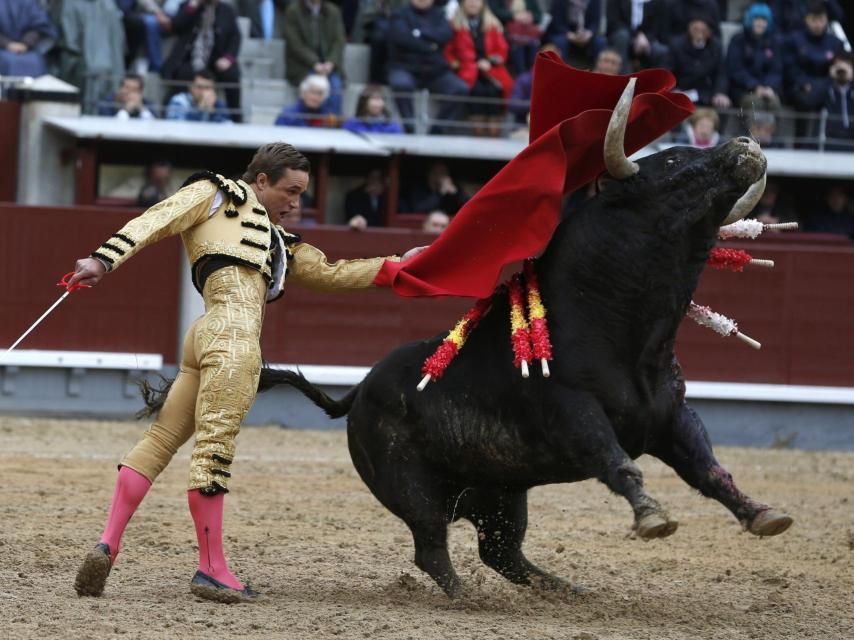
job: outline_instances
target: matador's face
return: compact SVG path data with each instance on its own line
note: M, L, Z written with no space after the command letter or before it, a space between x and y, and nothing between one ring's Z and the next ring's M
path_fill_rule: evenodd
M282 218L299 209L300 205L300 195L307 190L309 182L309 174L305 171L286 169L284 174L274 183L268 182L266 174L259 174L253 186L259 201L266 209L271 220L276 223L282 224Z

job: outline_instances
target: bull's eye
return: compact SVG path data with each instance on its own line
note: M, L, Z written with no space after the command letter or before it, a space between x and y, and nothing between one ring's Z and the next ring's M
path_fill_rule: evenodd
M672 158L671 158L666 161L666 165L669 169L670 168L674 167L677 163L676 159Z

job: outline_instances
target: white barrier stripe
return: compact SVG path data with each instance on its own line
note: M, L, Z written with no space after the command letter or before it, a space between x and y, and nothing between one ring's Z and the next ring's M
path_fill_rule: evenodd
M38 350L19 350L10 352L0 366L47 367L98 369L149 370L160 370L164 364L162 354L142 353L64 351Z

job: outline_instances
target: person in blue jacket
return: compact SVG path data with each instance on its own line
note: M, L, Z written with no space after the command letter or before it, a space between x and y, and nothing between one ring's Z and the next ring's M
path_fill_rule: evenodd
M564 60L568 60L572 57L581 57L591 65L601 50L605 48L607 44L605 37L599 33L599 29L602 13L602 0L554 0L551 9L552 19L547 30L546 40L558 47Z
M299 84L299 98L294 104L284 107L273 124L279 126L312 127L322 127L337 126L338 118L328 100L331 89L329 80L326 76L318 74L310 74Z
M732 102L746 108L752 107L763 110L779 110L783 79L783 65L781 43L775 31L775 22L770 6L765 3L754 3L748 7L743 20L744 30L733 37L728 47L726 65L730 84L729 89Z
M831 82L825 97L824 107L827 112L827 119L825 132L827 140L826 149L833 150L854 151L854 61L851 54L843 51L836 55L830 67L829 72Z
M843 42L828 31L828 14L824 2L814 2L809 5L804 19L805 25L801 30L792 34L786 49L785 69L788 75L787 79L789 100L799 111L818 111L822 106L830 84L828 70L835 55L843 50Z
M347 119L343 124L341 128L357 133L363 132L368 133L404 133L400 124L392 120L386 104L385 97L380 87L371 85L365 88L359 97L355 116Z

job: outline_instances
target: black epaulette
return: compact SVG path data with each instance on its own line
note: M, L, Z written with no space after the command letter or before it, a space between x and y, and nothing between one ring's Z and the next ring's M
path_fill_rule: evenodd
M219 189L228 195L230 200L237 206L241 206L247 202L247 194L245 188L235 182L225 180L221 175L208 171L203 171L194 174L186 179L181 188L202 180L207 180L214 184Z

